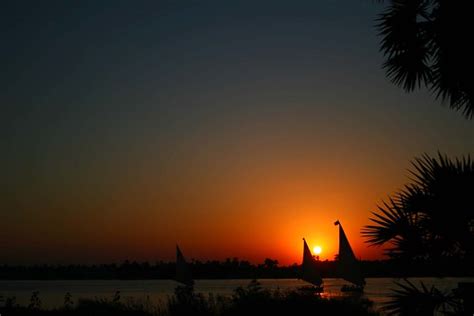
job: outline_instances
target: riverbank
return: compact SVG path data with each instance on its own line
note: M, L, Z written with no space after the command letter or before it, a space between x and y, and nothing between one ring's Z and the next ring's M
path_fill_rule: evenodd
M125 261L119 264L77 265L0 265L0 280L149 280L159 280L174 279L176 271L175 262L158 262L154 263ZM215 260L203 262L194 259L189 264L194 279L281 279L298 278L301 273L301 266L297 264L286 266L279 265L277 260L266 258L263 263L255 264L235 258L222 261ZM413 262L409 263L386 260L361 261L361 268L365 278L383 277L397 278L404 277L465 277L474 276L474 265L467 262L451 261L439 266L423 262ZM338 277L337 268L337 261L318 261L318 268L323 278L333 278Z

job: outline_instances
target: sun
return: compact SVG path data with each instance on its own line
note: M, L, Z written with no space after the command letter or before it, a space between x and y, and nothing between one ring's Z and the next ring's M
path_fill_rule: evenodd
M313 249L314 254L317 255L321 254L322 250L323 249L319 246L315 246Z

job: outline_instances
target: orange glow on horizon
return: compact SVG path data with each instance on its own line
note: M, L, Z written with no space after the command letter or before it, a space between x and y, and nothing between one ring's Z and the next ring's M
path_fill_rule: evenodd
M261 264L265 258L277 259L282 266L302 262L302 237L306 238L312 250L317 244L324 250L319 254L320 260L333 260L338 250L338 229L333 224L336 219L340 219L356 256L363 259L381 259L381 249L367 246L360 236L360 229L368 223L368 218L375 205L389 191L390 183L381 183L379 174L367 168L361 184L360 165L316 154L284 152L255 154L259 149L248 144L249 157L243 157L231 152L224 155L226 159L216 160L216 164L208 165L207 156L195 157L193 168L183 164L188 161L183 158L158 171L148 167L146 163L132 174L125 174L117 181L109 183L88 184L88 177L78 190L50 190L61 192L47 199L32 194L21 206L26 210L37 210L43 217L43 226L28 226L31 238L41 240L41 247L45 253L57 254L58 259L73 263L88 258L99 263L124 260L174 260L175 252L174 245L178 242L187 258L202 260L222 260L235 257ZM15 252L38 258L29 245L40 242L6 230L14 244L10 257L18 256ZM50 212L51 209L68 210L64 212Z

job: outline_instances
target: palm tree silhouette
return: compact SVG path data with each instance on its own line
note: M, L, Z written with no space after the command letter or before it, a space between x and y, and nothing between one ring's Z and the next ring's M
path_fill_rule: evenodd
M472 8L472 1L468 0L453 1L447 0L390 0L385 11L379 16L377 27L382 38L380 49L387 58L383 66L390 80L408 92L413 91L416 87L426 86L434 93L436 97L448 102L450 107L455 110L461 111L466 118L472 119L474 115L474 81L472 77L474 73L474 51L470 35L471 31L474 27L474 20L471 16Z
M362 235L367 238L367 242L372 245L392 245L386 250L386 254L392 258L426 260L435 263L451 259L455 259L474 263L474 161L468 156L452 160L438 152L438 156L433 158L426 154L412 162L413 169L409 171L412 183L407 185L379 207L379 212L373 212L372 224L365 226L362 230Z

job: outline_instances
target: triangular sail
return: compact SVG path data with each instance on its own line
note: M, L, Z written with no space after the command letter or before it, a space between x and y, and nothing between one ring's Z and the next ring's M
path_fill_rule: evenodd
M176 264L176 281L188 286L192 286L194 285L194 281L192 278L191 272L189 267L183 255L178 246L176 246L176 257L177 255Z
M336 220L335 225L339 225L339 247L338 268L340 277L358 286L365 286L365 281L360 268L360 263L356 258L340 222Z
M305 281L313 284L320 287L323 281L319 272L318 272L316 260L314 259L312 254L305 240L303 238L304 244L303 258L302 267L302 274L301 279Z

